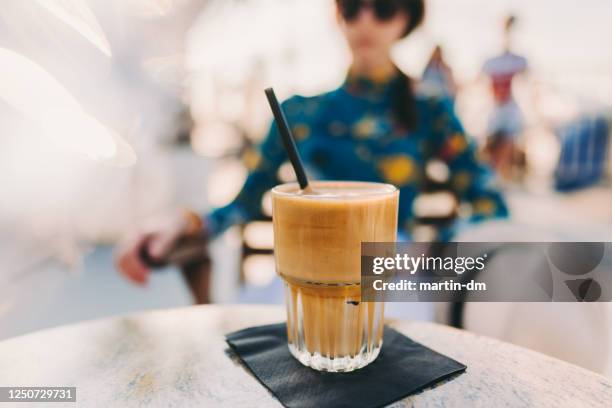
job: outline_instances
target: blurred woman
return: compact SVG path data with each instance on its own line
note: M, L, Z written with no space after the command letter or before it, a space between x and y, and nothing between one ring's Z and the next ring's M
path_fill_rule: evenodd
M523 158L519 146L519 139L524 127L524 116L514 97L512 89L514 80L517 76L525 73L528 68L528 63L526 58L511 52L511 34L516 21L515 16L508 16L504 22L504 33L503 52L499 55L489 59L484 63L482 71L490 80L490 87L494 102L494 107L489 120L487 132L488 137L486 151L494 168L498 171L500 175L508 179L512 179L515 165L522 165Z
M426 165L432 158L444 162L450 171L449 185L458 202L471 204L470 220L475 221L507 215L507 210L501 196L490 184L490 173L475 157L475 146L466 135L448 100L415 94L413 81L396 67L391 58L391 50L397 41L407 36L421 23L424 15L424 0L336 0L337 20L352 52L352 62L345 81L338 89L313 97L295 96L282 103L303 159L312 177L319 179L374 181L395 184L400 190L399 229L409 239L414 222L413 204L422 187ZM143 234L121 248L118 257L118 267L127 277L136 282L145 282L149 271L138 256L144 244L153 258L163 259L179 237L191 234L214 238L231 226L262 217L261 204L263 194L279 182L278 169L287 159L280 137L273 125L260 150L241 191L230 204L201 217L191 212L173 216L168 223L147 235Z
M440 45L436 45L426 67L423 72L421 80L423 89L432 95L435 95L447 98L454 102L457 90L457 86L450 66L446 63L441 46Z

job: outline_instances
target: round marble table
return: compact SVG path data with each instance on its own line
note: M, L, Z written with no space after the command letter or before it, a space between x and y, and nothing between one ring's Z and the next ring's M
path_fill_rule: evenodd
M279 403L246 369L228 356L223 334L245 327L282 321L284 317L284 308L272 306L200 306L181 309L150 312L89 322L42 331L0 342L0 386L77 386L77 406L99 407L279 407ZM390 325L417 341L466 364L469 368L463 375L399 402L393 406L428 407L612 407L612 381L605 377L550 357L499 341L440 325L418 322L390 321ZM75 405L54 403L54 407Z

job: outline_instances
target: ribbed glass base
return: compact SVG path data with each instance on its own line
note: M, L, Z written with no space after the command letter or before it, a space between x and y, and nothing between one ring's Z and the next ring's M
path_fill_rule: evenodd
M363 352L359 353L355 356L348 356L331 358L324 356L317 352L311 353L304 349L300 350L292 344L289 344L289 349L292 355L304 365L320 371L335 372L349 372L364 367L376 359L380 351L382 343L374 348L369 352Z
M364 367L378 357L382 343L384 302L361 302L360 284L331 284L300 282L292 279L289 281L285 280L287 311L287 327L289 348L293 356L303 364L317 370L335 372L347 372Z

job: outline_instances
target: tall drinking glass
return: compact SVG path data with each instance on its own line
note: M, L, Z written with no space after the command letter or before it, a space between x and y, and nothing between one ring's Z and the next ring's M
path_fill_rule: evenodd
M311 182L312 191L303 191L294 183L277 186L272 190L275 258L277 273L285 280L288 342L291 353L304 365L323 371L346 372L363 367L376 359L382 344L384 302L361 302L360 274L361 242L396 242L399 191L394 186L386 184L359 182Z

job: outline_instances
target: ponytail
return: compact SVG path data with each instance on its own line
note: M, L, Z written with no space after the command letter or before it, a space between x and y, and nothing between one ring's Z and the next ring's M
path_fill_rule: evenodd
M407 131L411 131L416 128L418 121L418 115L412 79L400 71L398 76L395 81L392 92L393 96L392 105L394 117L400 127ZM405 37L409 34L423 22L425 14L425 4L424 0L401 0L400 3L409 16L409 22L404 32L403 36Z
M393 84L392 85L392 108L394 117L398 124L403 130L408 131L415 130L418 122L418 117L412 79L402 72L400 71Z

